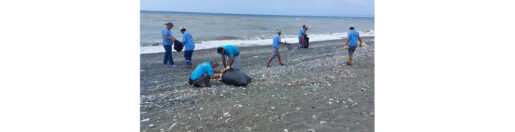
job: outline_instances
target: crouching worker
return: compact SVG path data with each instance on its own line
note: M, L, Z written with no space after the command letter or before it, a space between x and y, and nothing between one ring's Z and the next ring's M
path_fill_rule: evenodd
M211 79L216 79L221 77L217 75L214 75L214 73L221 73L225 70L213 70L219 65L214 61L210 61L212 62L205 62L198 65L195 69L191 75L189 80L188 81L189 84L194 86L197 87L204 87L209 86L210 80Z

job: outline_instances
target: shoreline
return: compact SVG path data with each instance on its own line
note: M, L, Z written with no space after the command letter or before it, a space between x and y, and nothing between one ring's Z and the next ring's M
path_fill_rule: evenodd
M140 47L140 55L149 54L164 53L163 45L161 44L160 44L156 46L146 46ZM199 47L197 44L195 48L195 51L200 50L204 50L213 49L223 45L225 45L221 43L231 43L229 42L221 42L224 40L212 40L215 41L221 41L220 44L216 44L220 46L215 46L207 48L204 48L198 49ZM234 45L237 46L238 48L243 47L256 47L267 46L270 44L245 44L241 45ZM331 41L344 40L347 38L345 37L344 37L340 39L333 39L317 41L310 41L310 43L314 43ZM362 38L374 38L375 36L373 35L371 36L362 36ZM287 41L288 43L297 45L298 41L299 40L295 40L294 43L292 43ZM227 40L230 41L248 41L246 40ZM174 50L172 50L172 52L177 52ZM272 40L273 39L270 39L270 43ZM292 39L290 38L289 38L290 40ZM252 40L255 41L257 40ZM284 41L286 40L281 40Z

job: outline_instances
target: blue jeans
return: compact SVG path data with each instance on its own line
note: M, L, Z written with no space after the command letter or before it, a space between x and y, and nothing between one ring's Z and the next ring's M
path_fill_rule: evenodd
M299 38L298 48L302 48L303 44L302 42L302 38Z
M165 53L163 61L163 64L168 64L172 65L174 64L173 60L172 51L172 45L164 45Z
M191 66L192 65L191 61L193 52L193 50L185 50L184 52L184 56L186 64L186 65Z
M237 56L233 56L235 57L233 61L233 63L234 64L230 65L232 69L235 69L240 70L241 68L240 59L240 55L235 55ZM232 57L228 57L227 61L226 59L227 63L228 65L230 61L230 59Z

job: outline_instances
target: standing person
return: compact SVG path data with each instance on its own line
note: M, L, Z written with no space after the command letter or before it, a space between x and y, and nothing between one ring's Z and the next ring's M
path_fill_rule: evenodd
M345 46L346 48L348 45L349 61L348 60L347 65L351 65L352 63L352 56L356 48L358 43L357 44L358 39L361 44L362 42L362 41L359 35L359 32L355 31L354 28L356 28L352 25L350 25L349 30L350 30L348 34Z
M309 46L309 37L307 37L307 33L305 33L304 36L304 41L303 45L304 43L304 48L308 48ZM305 32L307 32L309 28L307 27L305 27Z
M307 28L306 25L303 25L299 32L298 39L299 37L299 41L298 48L302 48L304 47L304 43L305 43L304 37L307 36L306 32Z
M183 34L182 41L185 48L184 55L185 61L187 66L185 67L190 68L192 67L192 63L191 61L193 52L195 47L194 42L192 35L188 32L185 31L187 30L183 27L181 27L181 33Z
M277 35L274 36L273 41L273 53L266 66L269 67L270 67L270 64L273 59L273 58L277 57L280 65L284 65L281 61L279 50L280 46L280 44L284 44L286 42L281 42L281 37L280 39L281 32L282 31L278 30L276 31Z
M227 45L217 48L217 52L222 55L221 56L224 68L225 67L229 66L231 67L238 70L241 68L240 65L240 55L239 57L240 52L239 52L238 48L232 45ZM225 55L226 56L229 58L226 63Z
M165 24L167 26L162 30L163 44L165 51L165 53L164 57L163 62L164 65L168 64L172 66L171 67L175 68L176 66L173 61L172 52L172 47L173 43L175 40L175 38L170 30L173 28L173 23L169 22Z
M198 65L192 73L188 81L189 84L194 86L197 87L204 87L209 86L210 80L211 79L216 79L220 77L221 76L216 75L215 77L214 73L221 73L225 71L223 70L213 70L219 65L214 61L210 61L212 62L205 62Z

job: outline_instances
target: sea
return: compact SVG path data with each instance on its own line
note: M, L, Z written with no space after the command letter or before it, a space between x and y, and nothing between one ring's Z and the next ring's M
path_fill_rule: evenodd
M272 45L272 39L277 29L282 31L281 40L290 43L298 44L298 34L303 24L309 28L307 32L310 42L333 40L342 39L346 38L349 26L354 25L356 30L360 32L360 36L374 36L374 17L353 17L319 16L298 16L276 15L233 14L211 13L175 12L153 11L140 11L140 54L158 53L163 52L161 32L167 22L172 22L174 25L172 33L175 38L182 41L182 35L180 31L180 27L184 27L193 36L195 43L195 50L214 48L225 45L234 45L238 47Z

